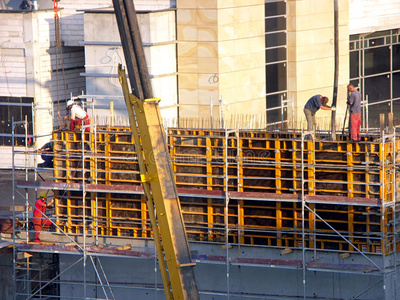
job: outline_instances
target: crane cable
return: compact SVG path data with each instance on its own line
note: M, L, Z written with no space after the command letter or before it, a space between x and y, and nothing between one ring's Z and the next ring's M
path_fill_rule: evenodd
M57 109L58 125L60 129L61 127L60 102L59 91L59 79L58 70L59 72L58 63L58 49L60 49L61 59L63 77L64 89L65 97L65 101L67 101L67 92L65 75L64 62L62 50L62 46L60 32L59 11L58 2L61 0L53 0L54 15L55 33L55 43L56 65L56 70L57 100L57 104L58 108Z

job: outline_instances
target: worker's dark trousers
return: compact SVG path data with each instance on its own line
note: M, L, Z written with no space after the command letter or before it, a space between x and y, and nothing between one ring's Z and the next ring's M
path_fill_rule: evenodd
M313 115L310 109L305 108L303 111L304 111L306 117L307 123L307 131L311 131L316 125L315 114Z
M40 166L44 168L53 168L53 156L49 155L47 155L43 154L42 156L41 154L41 157L44 161Z

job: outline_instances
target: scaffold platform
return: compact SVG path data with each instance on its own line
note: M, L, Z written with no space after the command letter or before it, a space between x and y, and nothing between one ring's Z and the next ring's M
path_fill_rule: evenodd
M385 136L377 135L366 136L358 143L351 143L345 140L332 141L322 136L312 138L299 132L277 132L238 130L194 130L174 128L167 131L172 167L174 171L188 238L193 241L274 247L302 248L383 254L389 254L399 250L398 223L399 208L396 193L399 183L398 174L400 142L395 134ZM84 230L104 236L151 238L152 233L140 177L134 142L128 127L98 128L93 132L70 131L57 131L53 132L54 150L54 182L17 182L17 187L53 189L56 201L56 223L65 233L81 235Z

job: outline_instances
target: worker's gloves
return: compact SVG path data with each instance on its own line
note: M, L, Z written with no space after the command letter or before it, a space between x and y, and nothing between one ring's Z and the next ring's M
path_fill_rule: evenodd
M335 111L336 109L335 105L334 107L333 105L331 108L332 111Z

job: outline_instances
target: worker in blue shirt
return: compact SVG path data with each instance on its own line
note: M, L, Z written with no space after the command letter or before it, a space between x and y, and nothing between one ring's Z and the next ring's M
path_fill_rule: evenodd
M322 96L318 94L310 98L305 105L304 110L307 122L307 131L309 131L313 130L316 125L315 115L316 113L320 108L324 110L335 110L335 107L330 107L326 105L329 101L328 97Z
M42 163L38 164L38 167L43 168L53 168L53 160L54 156L53 147L53 142L51 141L47 143L40 148L39 151L41 154L41 158L45 161Z

